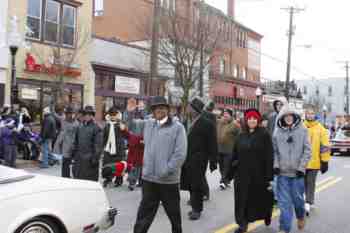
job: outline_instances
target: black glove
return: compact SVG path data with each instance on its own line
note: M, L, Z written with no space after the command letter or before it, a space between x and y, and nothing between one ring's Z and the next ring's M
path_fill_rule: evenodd
M305 175L304 172L300 171L297 171L296 174L297 178L304 178Z
M209 167L211 172L215 171L216 169L217 171L217 164L212 162L212 164L211 162Z
M279 176L280 174L280 169L278 168L274 168L273 173L275 174L273 175Z
M321 169L320 169L322 174L325 174L328 170L328 162L321 162Z

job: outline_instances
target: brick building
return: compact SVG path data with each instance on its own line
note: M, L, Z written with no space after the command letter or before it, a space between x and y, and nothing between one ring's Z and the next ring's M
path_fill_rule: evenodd
M236 21L234 13L235 11L235 0L227 0L227 14L211 6L207 5L206 9L209 9L211 13L209 17L213 17L220 18L225 34L225 40L215 52L215 58L210 65L209 73L210 85L209 95L217 104L220 108L227 107L239 110L257 106L257 100L255 92L260 83L260 46L262 35ZM132 0L119 2L112 0L95 0L95 10L93 24L93 31L96 36L111 39L116 39L129 42L150 40L144 32L150 28L152 24L153 6L153 0ZM197 13L198 5L203 3L197 0L161 0L162 8L169 10L173 10L187 18L191 19ZM113 27L110 26L113 21Z

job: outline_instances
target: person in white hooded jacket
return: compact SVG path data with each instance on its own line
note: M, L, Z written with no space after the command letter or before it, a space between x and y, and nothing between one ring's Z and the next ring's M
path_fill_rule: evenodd
M277 118L277 127L273 135L274 157L274 172L277 177L277 198L279 207L281 211L280 220L280 233L290 233L292 226L293 210L295 210L298 223L299 230L303 229L305 225L305 215L304 198L303 196L305 191L304 178L307 164L311 157L311 151L308 133L302 122L300 115L292 108L287 105L283 107Z

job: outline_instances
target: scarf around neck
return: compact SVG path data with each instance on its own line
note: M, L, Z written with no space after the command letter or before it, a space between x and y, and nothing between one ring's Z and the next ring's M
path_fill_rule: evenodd
M117 122L109 122L108 124L110 125L108 138L105 149L105 152L108 152L110 154L115 155L117 151L116 150L116 140L115 131L115 127L114 127Z

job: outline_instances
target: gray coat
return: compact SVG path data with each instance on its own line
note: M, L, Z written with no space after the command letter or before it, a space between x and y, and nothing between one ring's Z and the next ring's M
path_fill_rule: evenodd
M73 154L74 144L76 136L76 132L78 127L78 122L76 121L66 121L66 120L62 122L62 128L60 133L55 143L54 149L54 153L63 155L64 158L72 158Z
M143 130L145 148L144 153L144 160L142 174L142 178L147 181L162 184L176 184L180 183L180 178L181 168L186 158L187 148L187 138L185 130L181 123L169 117L168 121L163 125L160 126L154 119L137 121Z
M282 110L278 116L277 121L277 127L275 131L273 136L274 158L274 168L279 168L282 176L292 177L296 177L296 172L299 171L305 173L306 168L307 164L311 157L311 151L308 133L306 128L303 125L300 117L293 109L289 109L286 105ZM294 125L290 128L284 127L283 122L283 117L288 114L293 114L295 119ZM287 139L292 137L291 141Z

